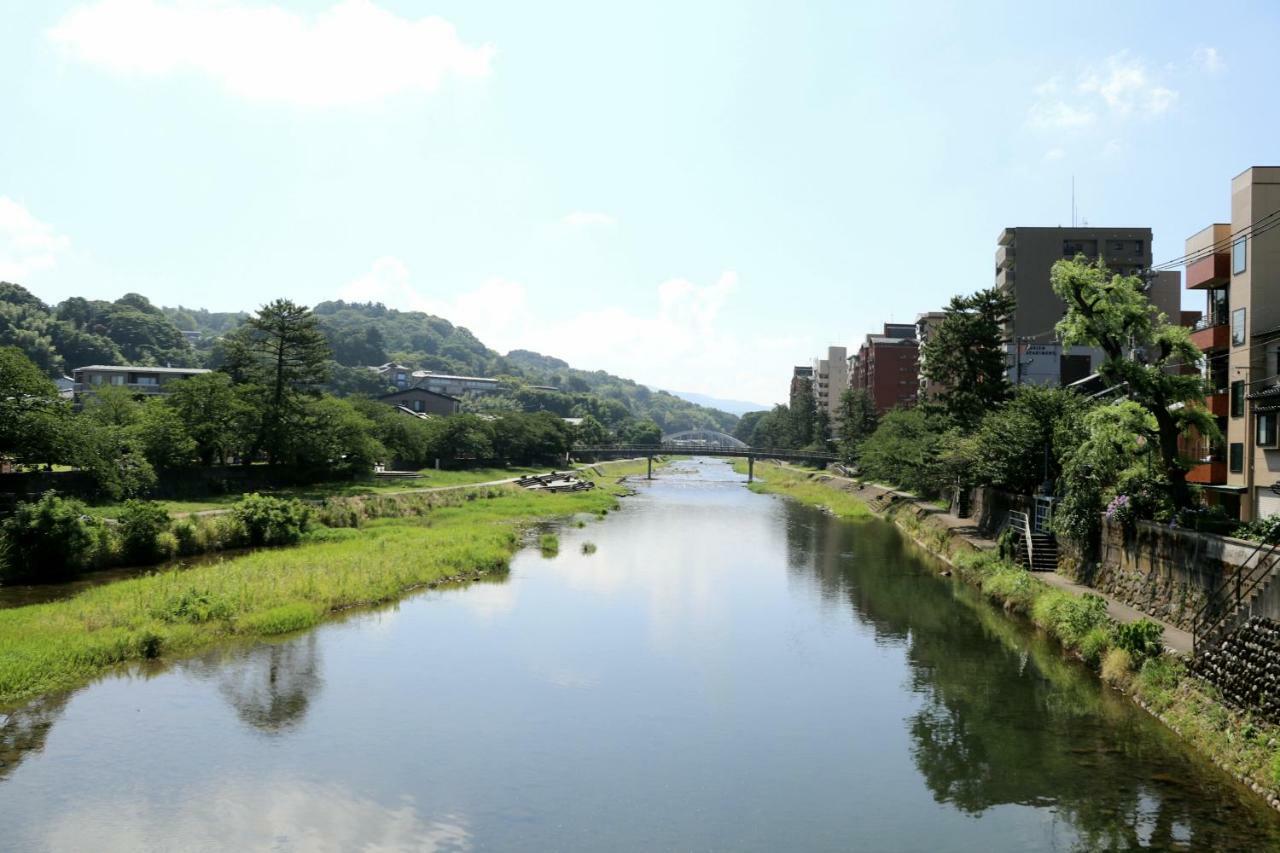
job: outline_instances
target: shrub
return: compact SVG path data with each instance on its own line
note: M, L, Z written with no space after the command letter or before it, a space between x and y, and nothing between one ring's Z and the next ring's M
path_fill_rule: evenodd
M98 523L86 515L84 505L76 500L62 498L50 491L34 502L19 503L14 515L3 523L3 534L8 544L8 556L5 568L6 578L39 579L72 576L91 566L97 549L98 538L94 530Z
M1162 650L1163 626L1151 620L1144 618L1132 623L1117 625L1113 631L1113 641L1114 645L1127 651L1136 662L1159 655Z
M174 523L172 530L176 546L176 553L183 556L188 556L200 553L203 549L203 544L201 540L200 531L190 519L183 519Z
M1097 668L1101 663L1110 646L1111 638L1111 632L1104 627L1099 626L1091 629L1082 638L1080 644L1080 653L1083 660L1091 667Z
M1255 520L1239 527L1235 534L1239 537L1259 542L1270 543L1280 542L1280 513Z
M156 553L159 560L169 560L178 555L179 551L179 544L175 535L169 531L162 531L156 538Z
M1133 660L1130 654L1126 649L1116 647L1110 649L1102 660L1101 675L1102 680L1114 687L1121 689L1127 688L1132 681Z
M1006 610L1025 614L1031 610L1037 597L1038 589L1037 581L1024 569L1006 564L997 564L994 570L989 570L981 582L981 590L987 595L1002 602Z
M270 546L295 544L308 527L310 512L308 507L297 499L285 499L253 493L244 497L234 508L233 515L242 527L247 543L252 546Z
M559 550L559 540L557 535L548 533L540 536L538 542L540 551L544 557L553 557L557 555Z
M1107 626L1106 601L1099 596L1087 594L1077 597L1065 592L1055 590L1040 596L1033 605L1033 620L1069 647L1078 648L1085 635L1095 628Z
M170 519L167 511L158 503L141 500L126 500L118 519L124 558L131 563L147 563L154 562L162 556L157 545L157 540L160 534L167 530Z

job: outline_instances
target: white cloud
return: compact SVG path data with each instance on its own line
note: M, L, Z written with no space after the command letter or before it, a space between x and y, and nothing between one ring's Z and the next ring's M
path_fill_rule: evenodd
M47 32L48 38L73 59L117 73L156 76L187 72L208 76L243 98L317 106L345 105L374 101L406 92L434 92L446 77L485 77L489 72L494 50L491 45L471 46L461 41L453 25L438 17L404 18L367 0L344 0L310 17L276 6L207 0L167 3L156 0L103 0L75 7Z
M1122 51L1109 57L1101 63L1084 69L1073 86L1066 85L1060 76L1056 76L1033 88L1036 99L1029 110L1028 123L1034 128L1045 130L1079 129L1099 124L1105 119L1114 122L1126 120L1132 117L1151 118L1162 115L1174 106L1180 94L1167 85L1140 59Z
M1055 147L1045 152L1043 159L1046 162L1058 162L1065 158L1065 150L1059 147Z
M1215 47L1199 47L1193 52L1192 60L1195 66L1202 71L1211 74L1215 74L1225 70L1226 66Z
M0 196L0 279L20 283L34 273L52 268L57 262L58 257L70 247L69 238L56 232L53 226L41 221L31 214L23 204L5 196Z
M490 278L472 290L441 298L413 285L405 263L389 256L375 261L370 271L353 280L339 292L343 300L380 301L392 307L431 312L471 330L480 340L496 350L529 349L555 356L583 369L601 369L662 388L765 401L775 399L786 385L782 367L764 367L772 364L785 365L814 351L808 338L749 339L724 318L725 311L740 285L736 272L724 271L713 283L701 284L678 277L657 284L647 297L643 292L628 300L628 308L613 306L587 309L571 315L542 315L537 297L521 282L499 277Z
M603 212L587 211L575 211L570 213L563 218L563 223L572 227L611 226L616 225L616 218Z

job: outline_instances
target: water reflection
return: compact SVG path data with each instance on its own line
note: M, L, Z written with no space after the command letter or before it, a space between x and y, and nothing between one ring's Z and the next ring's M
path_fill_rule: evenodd
M466 817L448 814L433 820L423 819L410 799L387 805L336 784L318 784L301 779L267 780L246 778L184 789L181 810L134 796L116 796L79 803L29 841L33 848L72 851L111 850L129 851L156 850L301 851L467 851L473 847Z
M43 750L51 729L64 711L70 694L62 695L41 699L9 712L0 712L0 782L4 781L24 759Z
M792 571L813 573L826 595L837 589L846 596L855 620L874 628L878 640L903 645L911 666L910 685L925 701L906 721L914 747L911 756L935 799L976 817L1006 804L1049 808L1075 831L1077 849L1236 849L1248 839L1276 838L1275 818L1267 809L1242 797L1241 789L1214 769L1194 759L1117 694L1100 690L1093 676L1061 656L1055 645L1012 621L966 587L941 579L904 553L913 547L886 525L850 525L789 510L788 531L808 523L807 544L815 550L804 560L802 548L792 551ZM852 553L852 560L832 556Z
M197 677L215 682L219 693L235 710L238 717L256 730L273 735L285 733L300 725L317 693L323 684L318 639L313 631L286 642L261 644L229 654L216 653L194 661L184 667Z

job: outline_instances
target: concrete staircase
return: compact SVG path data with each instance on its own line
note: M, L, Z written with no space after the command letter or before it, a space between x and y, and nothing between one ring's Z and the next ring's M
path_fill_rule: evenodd
M1254 606L1268 591L1280 573L1280 543L1261 543L1239 569L1215 588L1197 612L1193 622L1194 647L1197 658L1214 649L1232 632L1245 623L1253 613Z
M1018 532L1015 542L1014 551L1014 560L1020 565L1030 571L1052 572L1057 570L1058 556L1058 546L1052 534L1041 532L1034 532L1027 514L1017 511L1010 511L1007 525Z

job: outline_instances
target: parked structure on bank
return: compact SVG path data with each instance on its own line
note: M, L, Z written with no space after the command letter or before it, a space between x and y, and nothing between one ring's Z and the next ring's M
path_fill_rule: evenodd
M882 335L869 334L857 353L850 361L851 387L865 390L871 398L878 414L882 414L892 408L914 405L918 399L919 389L917 325L913 324L900 324L884 323Z
M1209 391L1204 404L1216 418L1224 439L1221 443L1194 441L1186 449L1196 463L1187 478L1204 486L1211 502L1219 504L1244 521L1280 513L1280 472L1280 322L1280 227L1280 167L1251 167L1235 177L1231 184L1231 222L1212 224L1186 240L1186 287L1205 293L1204 317L1194 326L1193 340L1205 354L1203 369Z

